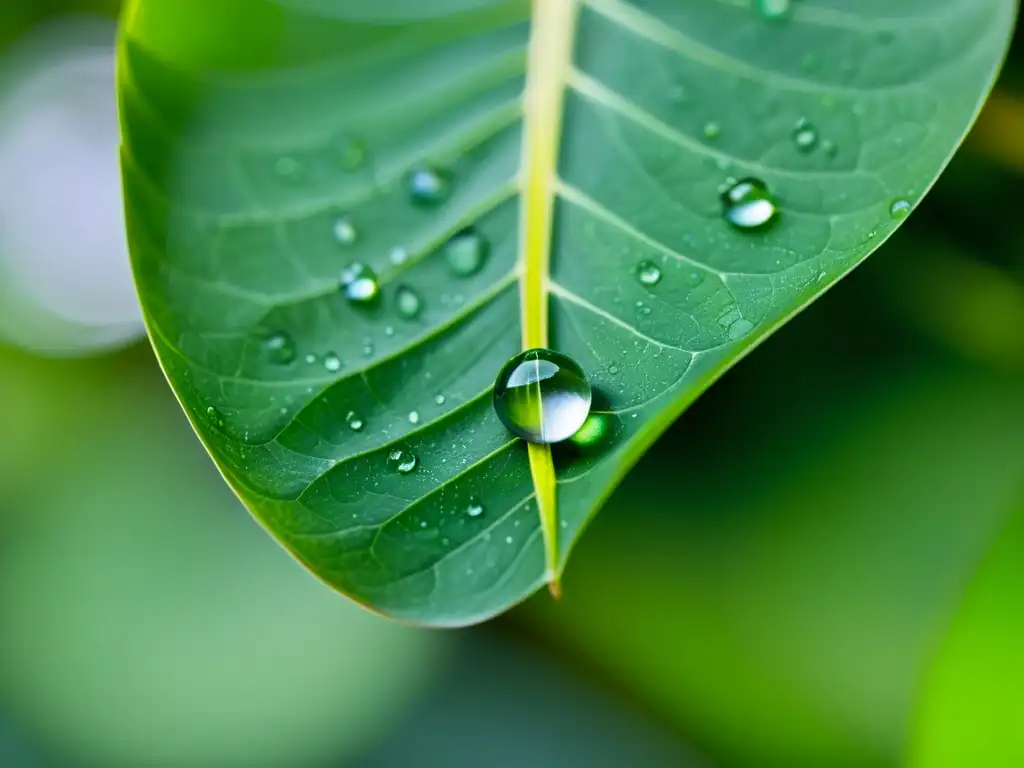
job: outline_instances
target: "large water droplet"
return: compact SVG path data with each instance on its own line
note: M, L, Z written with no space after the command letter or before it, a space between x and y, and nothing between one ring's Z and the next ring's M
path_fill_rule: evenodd
M413 319L418 316L422 309L422 302L418 294L412 289L406 286L399 286L396 290L396 308L399 315L406 320Z
M296 347L294 342L291 337L284 333L275 333L266 338L263 344L266 356L272 363L280 365L286 365L292 363L296 356Z
M333 230L334 238L339 244L347 246L354 244L357 239L357 232L351 220L346 217L341 217L334 223Z
M357 432L362 430L364 426L363 420L353 411L349 411L346 416L346 422L350 429Z
M411 201L417 205L428 206L438 205L448 198L451 188L451 182L447 175L433 168L420 168L412 171L409 177L409 193Z
M466 513L469 517L474 518L481 516L484 511L484 507L481 501L477 497L473 496L469 500L466 510Z
M636 268L636 275L640 283L646 286L654 286L661 280L662 276L661 269L653 262L649 260L644 260L639 263Z
M591 387L580 366L567 356L549 349L531 349L519 354L508 361L499 373L495 384L493 400L495 410L500 419L510 431L532 443L557 443L570 437L582 426L589 412L591 400Z
M489 245L485 238L475 230L465 230L451 239L445 246L445 257L450 270L455 275L459 277L469 277L480 271L488 255Z
M378 296L379 289L376 274L367 266L359 262L354 262L342 271L340 280L345 297L352 303L361 304L367 304L373 302Z
M792 5L791 0L754 0L757 11L764 18L774 20L783 18L790 13Z
M730 184L721 196L726 219L733 225L742 229L757 229L769 223L776 216L776 206L765 184L758 179L748 178Z
M906 200L901 199L893 202L890 207L890 216L894 219L899 220L907 217L911 211L912 207L910 203Z
M798 151L805 153L809 152L814 149L818 141L818 134L817 130L808 120L801 118L796 124L792 136L793 142Z
M342 363L339 357L334 352L328 352L324 357L323 362L324 368L329 372L337 372L342 368Z
M405 449L399 448L390 449L387 459L387 464L388 468L400 474L409 474L416 468L418 461L417 457L411 452Z

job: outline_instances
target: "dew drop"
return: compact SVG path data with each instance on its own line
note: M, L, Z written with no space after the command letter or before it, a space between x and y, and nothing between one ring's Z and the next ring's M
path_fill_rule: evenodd
M655 263L649 260L644 260L639 263L636 268L636 275L640 283L646 286L654 286L662 279L662 271Z
M390 450L387 459L387 465L391 470L404 475L413 472L418 463L417 457L410 451L400 448L395 448Z
M342 363L339 357L334 352L329 352L324 357L323 364L325 369L329 372L337 372L342 368Z
M413 411L409 412L408 417L409 422L414 425L418 424L420 420L420 417L417 411L413 410Z
M816 128L805 118L801 118L795 125L792 135L792 139L794 144L798 151L805 153L809 152L814 149L818 142L818 133Z
M469 277L479 272L486 260L489 249L489 244L483 236L474 230L468 229L458 234L447 243L444 250L446 261L451 272L458 277Z
M912 205L906 200L901 199L893 202L890 207L890 215L893 220L900 220L906 218L911 211Z
M422 302L418 294L412 289L406 286L399 286L396 291L396 308L399 315L403 318L409 320L413 319L419 315L422 309Z
M791 0L755 0L755 5L756 9L761 16L766 19L775 20L783 18L790 13L792 5Z
M500 371L495 383L493 399L494 408L499 418L511 432L531 442L548 444L560 442L569 438L582 426L589 412L591 401L591 387L580 366L567 356L549 349L530 349L510 359Z
M838 148L835 142L830 139L826 139L821 142L822 151L828 158L834 158L838 152Z
M505 537L505 542L510 545L514 543L514 538L510 535Z
M356 170L363 164L366 154L366 149L362 142L354 137L349 135L344 135L336 139L334 149L338 164L345 171L350 172Z
M409 177L409 193L411 201L416 205L425 206L434 206L443 203L449 196L451 189L450 179L444 173L432 168L419 168L412 171Z
M686 275L686 283L691 288L699 286L704 280L704 276L703 272L693 271Z
M374 353L374 345L372 339L368 338L364 338L363 343L362 349L363 353L366 357L371 357Z
M400 245L392 247L388 255L389 261L396 266L402 266L408 259L409 254L406 248Z
M333 230L333 234L336 241L342 245L349 246L355 243L357 239L357 232L353 224L349 218L345 217L341 217L334 223Z
M384 332L385 336L389 337L393 337L395 333L395 329L389 325L384 327Z
M467 516L474 518L481 516L484 512L484 508L480 499L474 496L470 498L466 511Z
M713 139L720 135L721 127L717 122L711 121L704 124L703 133L704 137L708 139Z
M437 394L434 398L434 402L438 405L444 405L446 401L445 395L441 394Z
M369 304L378 298L379 288L376 275L369 267L359 262L354 262L342 270L340 280L343 292L347 300L356 304Z
M206 410L207 415L214 424L219 427L224 427L224 421L218 410L213 406L208 406Z
M776 206L765 184L758 179L748 178L732 183L721 195L725 218L734 226L741 229L750 230L762 227L772 221L776 214Z
M316 364L318 359L315 353L310 353L305 356L305 362L311 365Z
M275 164L275 171L282 180L292 181L299 179L302 173L302 164L295 158L287 155L278 158Z
M284 333L275 333L266 338L264 342L264 348L267 358L273 363L279 365L287 365L293 362L296 356L296 349L295 344L291 337Z
M353 411L349 411L346 416L346 422L350 429L357 432L361 431L364 426L363 420Z

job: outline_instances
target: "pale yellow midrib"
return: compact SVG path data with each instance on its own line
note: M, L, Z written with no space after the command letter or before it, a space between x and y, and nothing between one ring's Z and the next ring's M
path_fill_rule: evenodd
M520 243L522 336L524 349L548 346L548 281L557 170L566 83L571 60L579 0L533 0L524 107L524 127ZM558 530L555 473L550 446L528 443L529 458L545 545L546 576L553 594L557 594Z

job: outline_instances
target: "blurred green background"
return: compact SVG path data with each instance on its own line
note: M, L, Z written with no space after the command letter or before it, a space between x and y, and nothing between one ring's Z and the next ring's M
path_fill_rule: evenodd
M0 445L0 766L787 766L1020 766L1024 759L1024 223L1018 214L1024 161L1024 52L1019 37L996 94L970 139L918 214L866 264L750 356L685 414L634 470L586 534L569 566L560 603L544 595L483 628L433 633L389 623L332 594L288 558L235 501L192 433L141 336L128 293L114 313L108 287L127 284L116 185L116 126L107 85L117 3L92 0L1 0L0 5L0 340ZM26 189L25 166L45 170ZM70 288L47 294L50 277Z

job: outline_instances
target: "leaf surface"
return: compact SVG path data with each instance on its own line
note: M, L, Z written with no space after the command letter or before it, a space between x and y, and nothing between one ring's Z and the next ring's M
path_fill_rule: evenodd
M124 178L134 270L151 336L168 378L227 480L266 528L319 578L368 606L408 621L452 625L482 620L519 602L560 571L583 526L642 452L723 371L881 244L898 224L892 204L920 200L962 138L991 83L1013 23L1012 0L795 0L785 18L766 19L740 0L541 0L532 13L526 0L228 0L133 3L126 12L120 70ZM525 346L548 345L580 361L596 392L592 445L531 451L505 431L490 406L492 382L503 362ZM737 231L723 218L720 188L729 177L763 180L778 204L776 221L759 231ZM379 275L381 300L370 307L346 301L338 285L341 269L358 260ZM452 274L453 238L468 232L485 246L483 265L469 276ZM433 205L409 198L425 179L442 188ZM414 472L398 473L389 455L416 456ZM415 316L397 310L409 290L421 301ZM814 141L799 143L794 133L810 128ZM641 263L660 276L643 282ZM545 573L545 540L554 571Z

